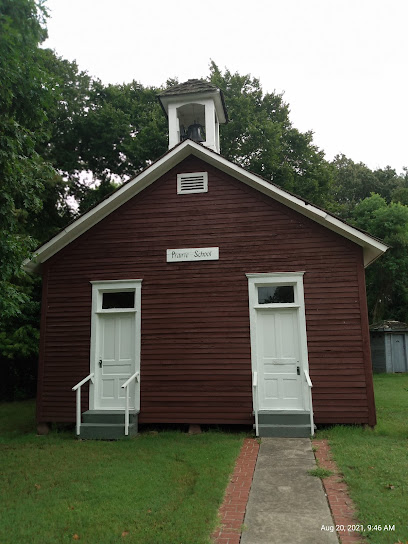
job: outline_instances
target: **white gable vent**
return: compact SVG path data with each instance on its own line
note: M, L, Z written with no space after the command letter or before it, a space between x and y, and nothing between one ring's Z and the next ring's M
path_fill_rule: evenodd
M194 173L185 173L177 175L177 193L180 194L203 193L208 191L208 172L196 172Z

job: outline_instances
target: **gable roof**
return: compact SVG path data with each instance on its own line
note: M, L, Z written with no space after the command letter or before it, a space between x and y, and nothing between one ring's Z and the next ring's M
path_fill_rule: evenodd
M126 182L113 193L68 225L52 238L37 249L34 258L26 260L23 264L26 271L38 272L42 264L134 196L143 190L172 168L190 155L194 156L202 160L246 184L357 244L363 248L365 267L371 263L387 250L388 246L378 239L352 226L326 211L286 191L274 184L232 162L206 147L191 140L186 140L174 147L139 174Z

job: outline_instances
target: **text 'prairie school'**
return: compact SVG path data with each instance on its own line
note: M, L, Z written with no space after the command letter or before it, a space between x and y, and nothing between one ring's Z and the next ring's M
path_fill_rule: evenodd
M190 248L168 249L167 252L167 262L197 261L208 260L219 260L219 247L210 247L208 248Z

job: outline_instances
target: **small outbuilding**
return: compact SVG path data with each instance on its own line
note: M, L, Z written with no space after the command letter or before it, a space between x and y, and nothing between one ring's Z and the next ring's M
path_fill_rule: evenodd
M314 432L314 423L348 423L372 425L376 424L364 269L388 249L381 241L223 157L220 153L219 125L228 121L222 91L205 81L191 80L163 92L159 98L169 122L169 151L38 249L35 258L25 264L27 270L43 274L43 285L37 409L37 423L77 421L77 433L82 437L111 437L136 432L138 423L219 424L254 425L259 436L307 436Z
M371 351L373 368L374 372L385 373L408 372L408 324L396 321L384 321L378 324L370 326Z

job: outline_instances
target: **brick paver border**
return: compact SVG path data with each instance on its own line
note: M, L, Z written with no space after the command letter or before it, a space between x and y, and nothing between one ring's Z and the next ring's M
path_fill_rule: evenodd
M342 544L366 543L367 541L360 533L348 530L348 526L359 525L356 516L356 509L354 504L348 494L348 489L336 464L332 458L330 448L327 440L313 440L312 443L316 449L315 456L319 466L333 472L333 475L322 480L334 520L334 523L345 530L338 530L338 535Z
M252 483L259 448L259 444L256 439L246 438L244 442L235 465L234 471L231 477L225 493L224 500L219 510L220 525L212 535L214 544L239 544L250 490Z
M212 537L214 544L239 544L248 500L259 449L259 443L256 439L246 438L244 442L225 493L224 500L219 510L220 526L213 532ZM344 531L337 531L341 544L349 544L366 543L367 541L360 533L348 530L348 526L360 524L356 517L356 508L348 493L348 489L336 464L332 458L329 445L327 440L313 440L312 444L316 448L315 456L319 466L332 471L333 475L322 480L334 521L336 526L344 527Z

